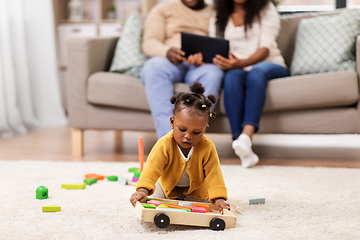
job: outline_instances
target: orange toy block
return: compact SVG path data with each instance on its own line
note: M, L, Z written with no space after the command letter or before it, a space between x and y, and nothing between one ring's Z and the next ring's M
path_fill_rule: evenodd
M174 204L170 204L164 203L162 204L170 208L184 209L191 210L191 207L187 207Z
M97 180L103 180L104 178L104 176L96 174L85 174L85 179L92 179L97 178Z
M206 212L209 212L209 206L210 208L209 204L194 202L196 203L191 204L195 207L202 207L206 209Z
M138 137L138 146L139 160L140 168L140 172L142 172L144 163L144 154L143 139L142 137Z

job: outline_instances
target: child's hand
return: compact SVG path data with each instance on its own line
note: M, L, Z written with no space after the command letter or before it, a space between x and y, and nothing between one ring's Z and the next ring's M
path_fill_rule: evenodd
M141 203L145 203L149 192L147 189L143 188L139 188L135 193L134 192L130 198L130 200L131 204L135 207L137 201L139 201Z
M214 201L214 202L217 208L220 212L222 215L223 213L223 209L226 209L230 211L230 206L225 199L221 198L219 198Z

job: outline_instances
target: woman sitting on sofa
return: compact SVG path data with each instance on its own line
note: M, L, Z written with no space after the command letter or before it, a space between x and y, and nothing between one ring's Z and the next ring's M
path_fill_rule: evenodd
M266 94L267 82L272 79L289 76L289 73L277 45L276 41L280 28L280 20L276 9L272 2L268 0L215 0L216 15L210 21L209 32L210 36L224 37L230 41L230 58L224 58L218 54L213 60L214 64L224 70L227 70L224 80L224 105L230 122L233 140L232 146L236 154L241 160L242 167L251 167L257 164L259 160L258 156L252 151L252 135L258 130L261 115L265 101Z
M229 59L218 55L213 59L213 63L222 69L227 71L224 78L224 103L227 115L230 122L233 140L232 146L236 154L241 160L242 167L251 167L257 164L259 160L258 156L252 151L252 139L254 132L258 131L261 114L265 102L267 83L271 79L289 76L289 73L276 43L276 38L280 29L280 20L275 7L269 0L214 0L216 14L210 20L209 31L209 35L213 37L221 37L229 40L230 44L230 48ZM201 54L196 54L188 60L196 65L202 64L202 58Z

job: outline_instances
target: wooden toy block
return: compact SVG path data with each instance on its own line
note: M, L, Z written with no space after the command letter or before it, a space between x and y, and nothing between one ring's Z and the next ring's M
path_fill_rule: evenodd
M192 206L197 207L202 207L206 209L206 212L209 212L210 208L209 210L209 205L208 204L195 202L195 204L194 202Z
M48 188L47 188L44 186L39 186L36 190L36 199L47 199L48 197Z
M191 212L191 210L184 209L172 208L167 208L166 211L174 211L187 212ZM157 210L161 210L165 208L157 207L156 208Z
M136 182L133 182L132 179L128 179L127 184L127 185L131 185L136 186Z
M142 137L138 137L138 146L139 160L140 168L140 172L142 172L144 163L144 152L143 143L143 139Z
M118 180L121 184L126 185L127 185L128 179L126 178L118 178Z
M138 168L130 168L129 167L128 172L133 172L140 171L140 169Z
M158 201L154 200L150 200L146 202L149 204L154 204L156 206L163 204L163 202Z
M163 208L169 208L169 207L163 204L161 204L156 207Z
M95 174L91 173L93 174L85 174L85 179L90 179L97 178L97 180L103 180L104 178L104 176L102 175Z
M168 206L170 208L185 209L191 210L191 207L187 207L173 204L169 204L165 203L162 205Z
M97 182L97 178L92 178L94 179L84 179L84 183L88 184L86 185L91 185Z
M79 183L75 184L63 184L62 183L61 188L68 189L85 189L86 185L86 183Z
M179 205L182 206L189 207L193 206L193 203L191 202L179 201Z
M252 198L249 200L249 204L264 204L265 202L265 198Z
M134 177L135 177L139 178L141 174L141 172L134 172Z
M136 182L140 179L137 177L133 177L132 180L134 182Z
M193 206L192 208L191 206L191 212L202 213L206 213L207 212L205 208L201 207L197 207Z
M42 208L42 212L57 212L61 211L61 207L59 206L54 205L50 205L48 206L43 206Z
M209 227L213 230L223 230L226 228L232 228L236 227L236 221L237 217L228 210L224 209L222 214L217 210L215 205L209 203L210 209L208 213L201 214L194 212L187 212L183 211L175 210L175 208L164 208L158 207L155 209L144 208L140 202L137 202L134 208L135 213L141 222L154 222L157 227L162 228L166 228L170 223L173 224L187 225L196 226ZM169 200L165 200L174 204L179 205L179 201L175 200ZM152 198L151 200L162 201L164 199Z
M141 203L145 209L146 208L156 209L156 206L154 204L142 203Z
M118 181L118 176L108 176L108 181Z

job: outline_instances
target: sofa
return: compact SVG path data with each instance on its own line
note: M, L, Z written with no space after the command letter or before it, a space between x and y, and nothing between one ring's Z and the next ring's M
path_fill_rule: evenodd
M108 72L118 38L76 38L68 40L68 49L67 108L68 112L69 124L72 129L72 141L73 155L80 158L83 154L83 131L88 130L107 130L124 131L128 130L143 131L155 131L153 120L147 102L144 88L141 79L123 74ZM360 133L359 75L360 65L360 37L356 41L356 59L357 71L345 71L310 74L270 80L268 85L267 96L258 133L287 134L353 134ZM291 66L295 45L297 28L301 19L322 15L336 14L340 11L335 11L330 13L300 13L281 16L281 29L277 41L287 66ZM217 117L211 123L207 133L229 133L230 139L230 127L223 104L223 95L221 91L219 101L215 110ZM189 85L177 82L174 86L174 92L189 91Z

